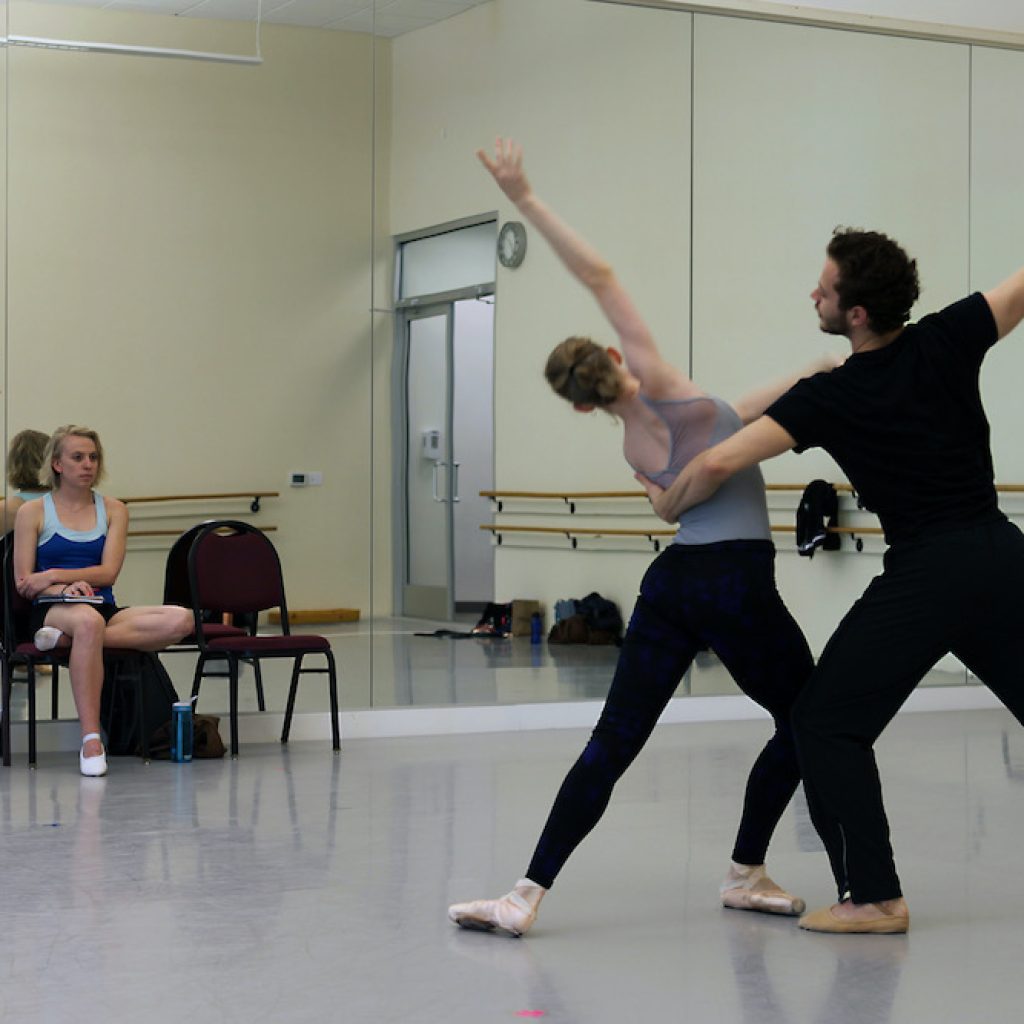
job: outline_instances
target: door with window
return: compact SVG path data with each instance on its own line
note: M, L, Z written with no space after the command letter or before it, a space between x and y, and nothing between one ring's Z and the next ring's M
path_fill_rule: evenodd
M395 404L401 422L396 424L396 559L399 614L448 621L459 611L470 611L493 599L494 575L491 535L479 527L490 519L490 503L478 493L494 487L493 450L494 277L496 222L491 215L397 237Z
M493 488L493 302L476 296L426 306L404 312L404 436L405 570L402 585L402 613L416 617L450 621L456 611L474 608L493 598L493 552L489 535L479 527L490 515L490 505L478 492Z

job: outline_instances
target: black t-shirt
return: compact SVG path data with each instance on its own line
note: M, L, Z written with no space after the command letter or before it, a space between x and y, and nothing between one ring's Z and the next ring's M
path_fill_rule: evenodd
M895 341L883 348L855 354L836 370L801 380L765 412L795 438L799 453L814 446L824 448L845 472L866 507L878 515L889 543L925 536L959 526L989 521L999 517L989 439L990 433L979 392L979 370L986 351L998 340L997 328L988 302L978 292L905 328Z

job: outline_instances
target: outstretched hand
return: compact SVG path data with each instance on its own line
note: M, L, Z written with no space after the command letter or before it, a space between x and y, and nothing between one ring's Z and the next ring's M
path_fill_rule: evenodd
M514 203L519 203L530 191L530 186L522 167L522 147L512 140L497 137L493 160L483 148L477 151L477 157L490 173L506 196Z
M656 515L668 523L675 525L677 520L668 512L664 498L665 489L651 480L640 472L636 472L633 477L644 487Z

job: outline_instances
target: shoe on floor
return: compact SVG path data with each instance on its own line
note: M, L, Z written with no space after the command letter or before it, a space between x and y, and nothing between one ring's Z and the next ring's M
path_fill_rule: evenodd
M812 931L831 933L876 934L903 934L909 930L909 912L899 913L884 910L875 904L876 916L859 920L851 920L838 917L834 914L832 906L817 909L801 917L798 923L801 928Z
M99 733L93 732L82 737L82 747L80 751L80 771L83 776L90 777L100 777L106 775L108 768L105 748L100 754L88 756L84 753L85 744L91 740L102 741Z
M528 931L536 919L536 906L545 890L531 885L530 889L539 893L533 904L520 892L518 886L503 897L453 904L448 909L449 920L463 928L486 931L498 931L518 938Z
M34 643L38 650L45 652L54 649L63 635L62 631L54 627L48 626L43 626L34 634Z
M757 866L743 866L734 864L720 887L721 904L726 908L793 916L801 915L806 908L805 901L783 889L768 876L763 865Z

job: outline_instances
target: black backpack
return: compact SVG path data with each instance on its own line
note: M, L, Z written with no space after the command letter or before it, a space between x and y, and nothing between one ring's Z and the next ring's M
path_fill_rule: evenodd
M796 522L796 540L798 553L803 556L812 557L818 546L827 551L838 550L841 544L840 534L828 532L827 527L836 527L838 523L838 495L832 484L820 479L809 482L802 495L797 509Z
M620 643L623 630L623 621L618 605L596 592L592 592L576 602L576 613L582 616L591 635L595 635L602 639L590 638L589 643Z
M144 734L148 740L171 719L171 707L179 698L166 670L155 653L139 652L139 668L141 679L137 686L133 676L135 669L134 659L107 663L101 702L101 721L107 733L106 751L113 755L125 754L143 756L144 750L139 730L137 699L141 690Z

